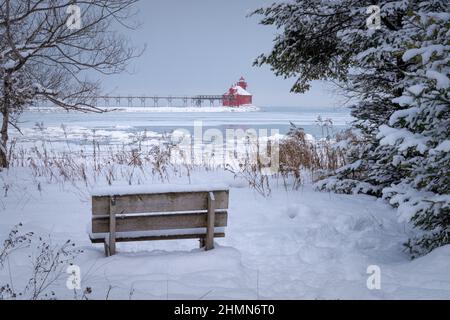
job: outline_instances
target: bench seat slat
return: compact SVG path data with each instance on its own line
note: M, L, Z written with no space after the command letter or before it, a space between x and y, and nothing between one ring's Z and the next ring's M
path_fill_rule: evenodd
M141 215L119 216L116 219L116 232L146 231L157 230L179 229L198 228L207 228L207 213L203 212L193 212L194 213L163 214ZM97 217L92 220L92 233L105 233L109 232L109 217ZM215 214L215 227L223 227L227 226L227 211L222 211Z
M145 212L150 213L157 212L180 211L190 211L203 210L207 208L208 192L171 192L173 193L153 194L119 195L114 197L116 201L115 209L118 214L125 213L140 213ZM109 215L109 196L92 196L92 212L93 216L100 215ZM229 195L228 190L213 191L216 201L216 209L228 209L228 201Z

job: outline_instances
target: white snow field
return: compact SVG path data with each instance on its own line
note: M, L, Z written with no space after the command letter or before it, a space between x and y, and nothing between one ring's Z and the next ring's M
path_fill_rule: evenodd
M36 183L41 179L32 177L28 169L12 169L1 174L3 182L9 184L8 197L1 197L0 234L5 236L16 223L23 223L23 231L32 231L43 237L50 235L52 244L62 243L71 238L83 252L74 261L81 269L82 287L92 287L91 299L343 299L450 299L450 246L440 248L426 256L412 261L402 251L402 245L410 231L406 225L397 223L395 210L383 202L372 197L359 195L344 195L315 192L309 184L297 191L285 191L283 186L274 186L270 197L265 198L248 188L244 181L236 180L229 174L219 171L195 171L191 178L193 184L217 183L230 185L229 219L225 238L216 239L216 249L206 252L197 248L199 242L192 240L119 243L117 255L105 258L102 245L90 243L87 230L91 217L90 192L85 186L55 183L51 184L41 181L39 191ZM16 289L24 287L31 275L31 248L14 251L0 274L0 283L13 283ZM381 290L369 290L366 284L368 278L367 267L375 264L381 269ZM65 288L68 275L63 275L49 287L59 299L74 297L74 292ZM173 178L171 183L187 183L186 177ZM125 181L120 188L125 188Z
M0 245L14 226L22 222L21 232L31 231L35 233L31 247L14 250L0 267L0 287L8 282L17 292L22 292L32 275L38 237L51 240L52 247L71 239L82 252L73 262L81 268L81 288L92 287L91 299L369 299L450 299L450 245L440 248L425 256L411 261L402 245L414 232L407 224L398 222L397 211L381 200L367 196L315 192L309 180L298 190L285 189L281 181L271 180L272 195L265 198L249 187L247 182L222 169L194 167L188 177L183 169L170 173L163 190L179 189L181 184L227 185L230 189L229 215L225 238L216 238L216 249L206 252L198 248L198 240L189 240L118 243L118 254L108 258L104 256L103 244L91 244L88 233L91 217L91 195L107 185L106 173L111 169L116 173L113 186L126 193L128 182L132 180L131 190L152 188L161 181L151 168L134 168L129 165L103 164L102 174L95 178L89 171L92 167L92 141L96 139L112 157L123 148L131 150L138 143L147 150L158 143L162 133L168 127L192 126L192 120L199 119L211 127L253 127L259 124L271 128L282 124L281 134L285 133L290 120L305 127L306 132L317 136L321 131L313 128L317 111L264 111L238 114L224 113L218 115L177 113L146 116L142 113L132 113L79 116L63 113L28 113L22 118L23 136L16 132L11 132L12 139L17 139L15 166L0 173ZM68 275L64 273L45 290L53 291L58 299L80 298L83 292L66 289ZM369 290L366 284L374 265L381 270L380 289ZM323 117L332 117L335 124L344 125L349 118L346 113L330 112ZM63 176L65 166L74 166L66 172L85 172L87 179ZM79 156L78 164L63 159ZM40 159L35 162L28 158L28 153ZM146 141L138 139L145 130ZM22 148L36 151L22 154ZM17 298L30 298L26 295Z

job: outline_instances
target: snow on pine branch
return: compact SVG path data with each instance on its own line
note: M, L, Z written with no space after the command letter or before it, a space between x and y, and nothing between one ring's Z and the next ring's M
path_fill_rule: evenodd
M396 146L400 152L406 151L409 148L413 147L421 153L425 153L428 149L427 143L429 142L429 139L421 135L412 133L407 129L403 129L393 128L386 125L382 125L379 129L379 133L377 137L380 139L380 145L387 145Z

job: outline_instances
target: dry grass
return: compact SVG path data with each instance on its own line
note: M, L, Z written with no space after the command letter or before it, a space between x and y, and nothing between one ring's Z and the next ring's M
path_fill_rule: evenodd
M171 145L162 143L158 146L152 146L145 148L138 144L114 146L102 145L93 137L92 145L73 149L68 145L66 149L54 148L51 143L43 142L28 148L16 145L10 154L10 167L25 167L31 169L32 175L36 178L45 178L48 183L71 183L75 185L81 181L87 186L105 182L110 185L117 181L127 181L129 185L140 184L148 177L163 181L168 181L171 174L190 175L190 166L178 166L171 163L170 159Z
M334 147L335 142L343 138L337 135L335 140L329 137L321 139L317 141L308 139L303 129L293 126L285 138L280 143L280 168L279 175L283 180L285 187L289 184L289 180L291 180L292 188L297 189L302 183L305 175L309 175L311 180L315 181L325 174L333 172L340 167L345 164L344 151Z
M243 179L260 194L267 196L271 193L271 181L281 179L285 188L297 189L308 179L314 181L334 171L345 163L344 150L334 147L334 142L350 138L347 133L338 134L334 140L328 136L317 141L310 139L303 129L293 126L287 135L276 143L277 148L273 148L270 141L264 141L267 154L260 152L263 142L257 139L246 137L245 150L240 152L233 163L217 163L209 158L200 163L193 161L193 155L181 152L168 136L164 136L159 145L146 145L146 134L135 138L133 143L113 146L101 143L94 133L91 141L75 148L66 137L66 148L56 148L49 142L44 140L27 148L13 140L10 149L10 167L29 167L37 184L44 178L49 183L70 183L77 187L81 181L86 187L106 183L111 185L116 181L125 181L130 185L142 184L149 179L168 183L172 176L186 177L190 178L193 170L225 170L233 173L235 177ZM278 152L279 170L268 174L266 168L270 166L271 152ZM174 153L178 160L174 161Z
M302 128L297 128L293 124L288 134L278 142L278 148L274 150L268 146L267 149L272 152L279 152L278 158L279 164L278 171L270 175L263 169L267 168L261 164L260 158L256 156L257 161L252 161L259 152L260 147L260 142L256 140L256 144L239 165L239 168L227 167L227 170L233 173L237 177L241 178L247 181L249 185L262 195L267 196L271 193L270 181L281 179L285 188L297 189L303 184L305 180L315 181L326 175L335 171L340 167L345 164L345 151L339 148L335 148L335 143L348 138L347 134L338 134L334 140L327 133L327 137L317 141L309 138ZM267 157L271 157L269 153Z

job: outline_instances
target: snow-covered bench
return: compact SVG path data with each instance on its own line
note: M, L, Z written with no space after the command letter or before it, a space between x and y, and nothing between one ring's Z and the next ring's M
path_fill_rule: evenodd
M121 188L115 187L93 190L92 195L92 227L90 231L90 238L93 243L104 243L106 256L115 254L116 248L116 242L127 241L136 241L182 239L200 239L200 246L208 250L214 248L214 237L224 237L227 224L227 214L229 194L228 187L221 185L206 185L202 186L188 185L166 185L149 187L142 186Z

